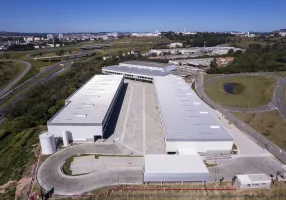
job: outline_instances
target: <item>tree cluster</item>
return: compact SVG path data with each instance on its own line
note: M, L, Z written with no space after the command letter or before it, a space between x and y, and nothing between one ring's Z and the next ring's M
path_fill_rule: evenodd
M222 68L210 68L206 73L216 74L223 73L227 74L231 73L252 72L265 72L282 71L286 70L286 43L273 43L268 45L263 46L258 44L254 44L250 45L248 49L244 53L238 52L229 52L229 55L235 56L234 61L227 66Z
M204 45L208 47L226 43L229 41L229 37L234 37L230 34L226 33L213 33L203 32L199 32L196 34L185 35L181 33L169 32L162 32L163 36L171 40L182 41L185 45L189 45L195 47L203 47Z
M15 45L11 45L8 49L8 51L22 51L29 50L33 50L35 49L33 44L20 45L14 44Z

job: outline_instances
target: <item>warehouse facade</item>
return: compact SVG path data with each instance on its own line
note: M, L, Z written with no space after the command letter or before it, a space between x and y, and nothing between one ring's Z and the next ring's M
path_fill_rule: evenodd
M81 142L93 142L97 138L103 138L106 127L123 85L123 75L95 75L86 83L67 99L64 107L49 120L47 124L49 132L53 133L57 137L68 137L68 141Z
M169 153L174 153L178 152L178 149L186 149L191 148L202 155L211 154L230 154L233 144L233 138L227 131L225 128L212 113L210 109L196 94L184 80L180 77L172 75L170 75L163 77L155 77L154 80L158 106L161 122L166 144L166 151Z
M102 73L105 74L111 74L124 75L125 78L128 79L139 81L149 82L152 83L155 76L164 76L170 73L174 70L176 69L176 65L172 64L164 63L149 62L141 61L128 61L124 62L118 64L120 65L107 66L102 68Z
M198 154L188 155L177 155L155 154L149 154L144 157L145 162L144 173L144 183L163 182L203 182L208 180L209 172L202 159Z

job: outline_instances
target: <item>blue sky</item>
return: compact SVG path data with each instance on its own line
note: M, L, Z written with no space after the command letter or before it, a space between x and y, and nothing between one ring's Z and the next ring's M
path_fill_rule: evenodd
M157 29L160 31L169 31L167 30L179 31L185 28L189 31L229 31L233 30L242 31L269 31L286 28L286 0L242 0L238 1L232 0L0 0L0 31L43 32L70 32L123 31L153 31Z

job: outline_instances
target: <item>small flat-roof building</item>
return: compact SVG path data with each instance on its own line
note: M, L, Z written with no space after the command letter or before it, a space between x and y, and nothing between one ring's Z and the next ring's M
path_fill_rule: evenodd
M66 100L66 105L47 122L49 132L53 133L57 137L63 137L63 132L68 133L68 140L76 142L93 142L97 137L102 138L113 109L123 85L123 75L96 75L92 78L74 93Z
M248 174L244 175L239 175L235 176L237 177L235 181L235 185L237 188L238 189L246 189L263 188L270 188L271 184L271 177L265 174Z
M145 156L144 179L144 183L155 182L203 182L208 180L208 176L209 172L202 159L198 154L188 155L177 155L155 154L147 154Z
M162 63L150 62L142 61L138 61L134 60L136 61L129 61L123 62L118 65L109 66L105 67L102 68L102 73L105 74L113 74L124 75L125 78L133 80L143 81L148 82L152 82L154 76L164 76L168 74L172 71L176 69L176 67L174 64Z
M186 149L191 148L203 155L210 154L228 154L231 152L233 144L233 139L232 137L225 128L213 114L209 107L202 101L184 80L182 77L172 75L161 77L155 77L154 80L156 94L162 127L165 138L166 146L166 151L169 153L176 153L180 149Z

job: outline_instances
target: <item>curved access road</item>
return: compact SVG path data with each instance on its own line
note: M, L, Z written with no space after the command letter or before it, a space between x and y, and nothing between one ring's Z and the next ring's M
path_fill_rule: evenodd
M208 104L212 107L217 110L221 113L230 121L237 126L241 130L249 135L253 138L264 147L271 153L280 160L284 163L286 163L286 152L254 130L249 126L241 121L236 117L229 112L230 109L216 103L207 96L204 91L204 85L209 83L216 79L221 78L228 76L251 75L268 75L270 74L260 73L237 74L231 75L224 75L207 80L204 84L203 79L203 73L198 73L197 76L196 90L198 95ZM269 75L277 78L277 85L275 89L271 104L273 104L280 113L284 119L285 113L286 115L285 108L285 104L284 95L286 84L286 79L282 78L272 75ZM245 111L245 110L249 111L253 111L255 109L260 112L269 111L266 105L258 108L245 109L243 108L237 108L237 110Z
M93 154L116 155L136 155L138 154L118 143L114 143L110 144L103 143L99 144L95 143L93 144L84 144L72 146L59 151L47 158L44 162L39 168L37 172L36 179L43 189L50 190L53 186L55 190L55 194L62 195L69 195L80 194L96 189L106 186L116 185L121 184L138 184L143 182L143 171L142 167L126 167L108 168L108 166L103 170L99 170L86 175L74 176L68 176L63 173L61 169L66 159L71 156L83 154Z
M19 75L11 82L3 89L0 92L0 96L1 96L8 91L21 79L22 79L25 74L30 70L31 66L32 65L28 62L20 60L0 60L3 61L7 61L18 62L22 63L26 65L26 68L22 71L20 75Z

